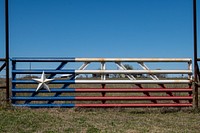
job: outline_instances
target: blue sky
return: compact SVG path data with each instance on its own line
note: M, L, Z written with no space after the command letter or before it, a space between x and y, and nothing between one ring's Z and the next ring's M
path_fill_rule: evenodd
M9 0L10 26L10 56L13 57L121 57L119 58L128 57L139 58L148 57L170 57L193 58L193 32L192 9L192 0ZM0 0L0 41L1 47L4 47L4 0ZM0 56L4 56L4 50L0 49ZM198 7L200 8L200 3L198 3Z

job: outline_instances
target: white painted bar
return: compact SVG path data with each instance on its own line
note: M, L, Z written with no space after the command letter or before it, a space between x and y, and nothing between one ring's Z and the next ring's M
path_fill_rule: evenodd
M75 61L78 62L86 62L84 61L91 62L190 62L193 60L190 58L75 58Z
M120 62L116 62L116 65L122 70L127 70L125 66ZM131 80L137 80L133 75L129 74L124 74Z
M192 70L75 70L75 73L78 74L192 74Z
M145 62L139 62L139 64L144 70L148 70L149 72L149 68L143 63ZM150 74L149 76L154 80L159 80L159 79L156 75Z
M192 82L191 80L75 80L75 83L78 84L172 84L170 83L179 84L188 84Z

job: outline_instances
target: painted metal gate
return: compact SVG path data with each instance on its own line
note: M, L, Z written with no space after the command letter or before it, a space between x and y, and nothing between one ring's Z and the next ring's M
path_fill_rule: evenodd
M31 107L187 107L192 106L193 101L192 90L192 60L189 58L12 58L12 103L14 106Z

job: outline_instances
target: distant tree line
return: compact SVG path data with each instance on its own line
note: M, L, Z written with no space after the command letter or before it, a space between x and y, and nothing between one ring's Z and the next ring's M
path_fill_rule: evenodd
M106 78L123 78L127 76L124 74L105 74L106 76ZM148 74L132 74L134 77L139 78L145 78L151 76ZM132 66L128 64L124 64L124 67L128 70L134 70L133 66ZM167 74L153 74L159 78L166 78L167 76ZM92 74L92 77L99 78L97 77L101 77L101 74ZM158 70L162 70L160 69L155 69ZM99 68L98 70L100 70Z

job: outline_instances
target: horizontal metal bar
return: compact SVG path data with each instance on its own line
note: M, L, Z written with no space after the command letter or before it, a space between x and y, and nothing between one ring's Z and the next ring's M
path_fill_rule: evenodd
M75 60L76 59L72 57L64 58L51 58L45 57L47 58L43 57L39 58L41 57L34 57L36 58L32 57L31 58L19 57L20 58L16 57L16 58L12 58L12 61L19 62L74 62Z
M6 61L6 58L0 58L0 61Z
M31 70L21 69L23 70L17 69L19 70L12 70L12 73L15 74L42 74L43 70L45 73L46 74L75 74L75 70L74 69L62 70L57 70L53 69L45 70L37 69Z
M63 92L75 92L75 89L73 88L60 89L56 88L51 88L51 91L50 92L46 90L40 90L37 92L44 93L50 93L51 92L52 93L61 92L65 93ZM19 88L17 89L12 89L12 92L19 93L32 93L36 91L36 87L35 89L33 88L23 89L25 88Z
M192 74L192 70L75 70L75 73L80 74L87 74L91 73L98 74Z
M19 58L12 58L12 61L19 62L60 62L64 61L71 62L83 62L87 61L88 62L190 62L193 60L190 58L43 58L45 57L39 58L23 58L25 57L21 58L21 57Z
M127 97L129 96L109 96L101 97L103 96L99 97L96 96L92 97L83 97L77 96L76 95L75 100L191 100L192 98L192 96L149 96L151 97L147 96L135 96L129 97L131 96Z
M48 84L172 84L170 83L179 84L188 84L192 82L193 81L187 80L56 80L52 81ZM36 84L38 83L32 80L12 80L12 83L17 84Z
M84 61L93 62L190 62L193 60L190 58L75 58L75 61L78 62L86 62Z
M48 108L57 107L70 108L75 107L75 104L12 104L13 106L20 107L24 107L39 108Z
M162 104L160 103L161 104L155 103L157 104L153 104L149 103L151 104L145 103L147 104L76 104L75 107L99 107L97 108L101 107L99 108L104 107L192 107L192 104L190 103L171 103L173 104L165 103L167 104L163 103Z
M76 70L72 69L66 70L38 70L40 69L34 70L21 70L17 69L19 70L13 70L12 73L17 74L40 74L44 71L47 74L192 74L192 70Z
M200 61L200 58L197 58L197 61Z
M78 74L192 74L192 70L75 70L75 73Z
M13 106L22 107L40 108L45 108L50 107L48 108L55 107L63 108L78 107L96 107L100 108L105 107L192 107L192 103L167 103L157 104L148 103L144 104L13 104Z
M180 84L185 83L187 84L192 82L189 80L75 80L75 83L78 84L169 84L173 83Z
M98 96L83 96L85 97L77 96L61 96L57 97L49 96L37 96L33 97L23 96L19 96L15 97L10 98L15 101L22 101L26 100L37 101L47 101L51 100L62 101L68 101L66 100L74 101L76 100L80 101L88 100L86 101L99 100L191 100L194 98L191 96L130 96L104 96L106 97Z
M75 84L75 80L53 80L55 81L52 81L48 84ZM38 84L38 83L32 80L12 80L12 83L17 84Z
M64 92L92 92L90 93L97 92L117 92L115 93L122 92L192 92L192 89L190 88L144 88L140 89L136 88L108 88L110 89L106 88L102 89L103 88L67 88L63 89L54 88L50 89L51 91L51 93L61 92L65 93ZM32 93L36 91L36 89L32 88L25 89L19 88L17 89L12 89L12 92L19 93ZM49 93L49 91L47 90L40 90L37 92L44 93Z
M64 96L66 97L62 96L57 97L49 96L33 96L35 97L29 96L30 97L26 96L15 96L17 97L12 97L11 100L18 101L30 100L33 101L44 101L55 100L60 101L71 100L75 100L75 97L73 96Z

